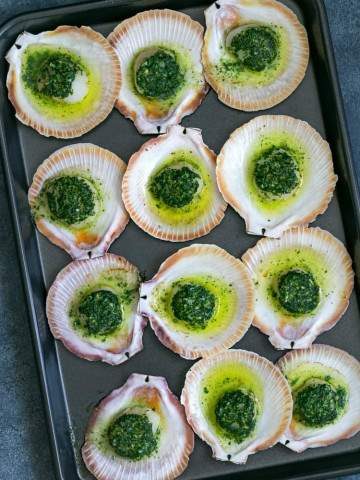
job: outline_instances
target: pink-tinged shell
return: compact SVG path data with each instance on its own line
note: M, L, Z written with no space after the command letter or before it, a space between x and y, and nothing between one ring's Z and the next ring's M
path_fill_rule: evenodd
M52 136L58 138L73 138L81 136L95 127L104 120L112 110L120 87L121 78L118 59L115 51L109 43L100 33L96 32L89 27L60 26L54 30L43 32L36 35L25 32L21 34L7 54L6 59L10 65L7 80L8 96L15 109L17 118L23 123L33 128L39 133L47 137ZM55 120L42 115L25 94L21 79L21 68L23 51L29 46L34 44L39 45L52 45L66 48L78 55L95 69L101 80L101 88L100 97L94 107L85 117L67 121Z
M203 359L194 364L187 374L181 397L181 402L185 408L187 419L196 434L212 448L213 457L219 460L241 464L246 463L248 456L262 450L270 448L278 442L290 424L293 405L291 391L285 378L277 367L267 359L253 352L242 350L229 350ZM263 386L264 397L260 416L257 421L258 426L254 437L240 444L237 450L231 449L220 442L215 431L205 418L200 404L201 394L201 383L204 377L213 368L229 362L245 366L252 371L261 382Z
M238 128L232 133L222 148L218 157L216 170L218 186L224 198L245 221L247 233L277 238L286 230L297 225L307 225L315 220L321 214L325 212L333 196L337 179L335 174L330 146L307 122L283 115L265 115L257 117ZM274 133L285 133L294 139L305 152L305 167L308 171L292 203L280 209L264 210L260 208L249 193L248 176L249 161L253 155L254 148L263 138Z
M250 327L254 313L254 290L251 277L243 263L216 245L194 244L188 247L179 250L162 263L157 274L150 280L141 284L140 293L139 310L141 314L149 318L150 324L156 335L164 345L184 358L191 359L209 356L231 347L243 337ZM191 331L184 332L173 327L152 307L152 297L154 290L161 282L170 283L182 277L186 277L192 275L208 275L225 283L233 285L237 295L237 303L232 322L221 332L198 334L192 336Z
M281 439L282 443L295 452L302 452L309 448L324 447L335 443L341 440L350 438L360 431L360 362L355 358L343 350L328 345L320 344L315 344L309 348L300 350L295 350L287 353L276 363L285 376L298 366L304 363L308 363L332 368L338 372L343 376L348 385L349 391L349 397L347 410L344 415L338 421L331 425L318 429L312 429L298 430L292 421Z
M49 290L46 305L46 311L50 329L54 337L62 342L66 348L77 356L92 361L100 360L111 365L117 365L124 362L143 349L142 339L143 331L147 322L137 311L137 302L134 302L130 317L123 320L127 323L120 331L119 335L107 341L88 340L79 335L73 327L68 313L77 291L89 283L95 283L100 276L110 272L114 274L117 270L125 272L135 280L137 280L139 273L136 267L122 257L112 254L105 254L104 256L93 259L74 261L61 270Z
M149 376L134 373L130 376L125 384L101 401L90 417L85 436L85 442L82 448L82 456L86 466L97 480L172 480L179 476L186 469L190 455L194 446L194 435L187 423L184 411L177 398L170 390L165 379L161 377ZM99 449L92 438L98 428L110 421L133 401L136 403L136 398L140 398L158 413L165 421L160 434L160 444L157 452L150 457L139 461L131 461L112 454L106 454Z
M208 91L208 87L203 76L201 61L201 50L203 43L203 27L186 14L168 9L155 10L142 12L121 22L108 37L109 42L115 49L119 57L122 82L116 106L123 115L133 121L138 131L144 134L166 132L167 127L179 124L184 116L191 114L197 109ZM190 85L187 85L179 100L165 112L148 111L144 105L133 92L133 86L128 74L135 56L140 50L166 44L184 49L191 59L192 67L197 73L198 79Z
M306 31L299 21L296 15L286 6L275 0L218 0L205 11L206 27L202 57L206 80L216 92L220 101L233 108L246 111L256 111L270 108L280 103L293 93L302 81L305 75L309 59L309 45ZM285 30L289 40L290 53L288 57L286 67L272 83L266 85L253 87L248 85L241 86L227 82L220 76L216 75L216 66L220 60L222 51L226 42L226 36L229 31L242 25L247 25L256 23L270 24L280 26Z
M191 240L206 235L222 221L227 205L217 188L215 171L216 161L216 154L204 144L200 129L186 128L179 126L171 126L167 132L144 143L140 150L134 153L129 160L128 167L124 176L122 187L124 204L132 219L142 230L155 237L166 241L181 242ZM213 198L208 210L192 223L170 225L156 215L151 209L146 193L146 187L149 178L169 155L178 150L190 150L199 158L199 162L210 175L214 188Z
M352 261L344 245L330 233L319 228L295 227L286 231L280 239L263 238L243 255L242 260L248 268L254 281L259 286L255 288L255 316L252 324L269 336L269 340L276 349L288 349L293 348L297 349L309 347L318 335L332 328L340 319L347 309L354 282L354 273L352 269ZM333 281L332 289L326 297L322 299L317 309L312 314L302 316L302 321L293 325L283 321L285 318L283 314L274 310L261 293L261 280L258 269L265 260L275 253L287 248L302 249L310 249L326 259L327 278Z
M101 182L104 193L104 211L97 219L96 223L89 227L82 229L81 226L73 232L52 221L48 218L35 216L37 229L53 243L66 251L74 259L81 259L94 258L106 253L113 241L120 235L127 225L129 218L124 206L121 195L121 187L126 165L118 156L108 150L89 143L80 143L60 148L49 156L37 169L28 193L28 199L31 210L35 209L43 186L47 180L56 176L69 169L83 171Z

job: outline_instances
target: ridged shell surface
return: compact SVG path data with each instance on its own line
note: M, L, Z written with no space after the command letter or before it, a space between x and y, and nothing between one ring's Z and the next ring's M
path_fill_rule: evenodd
M208 88L203 76L201 61L201 50L203 42L203 27L186 14L168 9L161 10L147 10L121 22L108 37L119 56L122 81L121 87L116 106L124 116L131 119L140 133L159 133L166 132L167 127L180 123L183 117L192 113L200 104L207 92ZM158 48L174 50L183 61L182 71L184 78L184 84L171 102L144 97L137 91L132 78L134 65L139 55L147 56L147 52L156 52Z
M278 349L301 348L309 347L319 334L332 328L340 319L347 309L354 282L354 276L351 259L343 244L330 233L319 228L310 228L299 227L288 230L280 239L262 239L252 248L243 255L242 260L250 271L255 285L255 316L253 324L268 336L273 346ZM282 305L277 302L278 295L277 290L281 277L289 271L299 271L311 274L318 287L319 299L316 307L308 313L300 314L285 310ZM304 293L299 291L298 298L304 297Z
M318 215L324 212L332 198L337 178L334 172L331 150L327 142L307 123L288 116L279 115L273 116L268 115L257 117L234 131L224 145L217 159L217 177L219 188L225 199L245 220L247 233L272 237L279 237L284 230L296 225L306 225L314 221ZM259 163L264 160L264 155L270 155L271 149L284 153L293 160L298 177L297 184L287 195L269 196L256 186L254 174ZM278 173L285 172L286 165Z
M270 108L286 99L296 89L303 79L307 68L309 57L309 48L306 30L292 11L280 2L273 0L219 0L214 3L205 11L206 27L202 56L206 79L218 95L219 99L228 106L245 111L256 111ZM231 55L222 65L224 54L227 50L228 39L232 34L253 26L259 26L278 30L279 53L274 65L260 71L245 70L245 75L241 82L236 73L234 78L228 76L229 67L227 67L232 60Z
M17 118L23 123L33 128L38 132L46 137L69 138L79 137L95 127L107 117L113 108L120 88L120 79L119 62L115 51L103 36L89 27L61 26L53 31L42 32L36 35L26 32L22 33L7 54L6 58L10 65L7 77L7 85L9 98L15 108ZM64 100L53 97L45 98L45 104L52 102L57 103L53 110L44 110L44 103L39 103L34 96L29 95L22 79L24 55L28 48L45 48L55 52L59 49L77 57L84 63L87 72L86 77L76 78L72 84L74 94Z
M126 169L126 164L112 152L92 144L82 143L64 147L56 151L45 160L38 168L34 176L33 181L28 193L28 199L38 230L53 243L67 251L75 259L82 259L100 256L106 252L113 241L122 233L128 222L129 218L123 203L121 193L123 175ZM52 216L47 205L47 201L42 198L48 182L66 175L79 177L91 182L96 186L94 196L100 198L95 203L94 215L78 223L72 224L66 224Z
M172 480L179 476L186 469L190 455L194 446L194 435L187 423L183 409L175 395L170 391L165 378L145 375L135 373L130 376L125 384L102 400L91 415L85 436L85 443L82 449L82 456L86 466L97 480ZM131 411L132 405L140 405L150 408L152 413L150 419L154 423L160 424L159 444L157 451L150 456L136 461L118 456L110 447L106 450L99 445L99 436L111 421L125 411Z
M292 401L290 388L280 370L269 361L255 353L242 350L229 350L199 361L191 368L187 374L183 391L181 397L181 403L184 405L188 421L198 436L211 446L215 459L241 464L246 463L248 456L262 450L269 448L278 442L290 423L292 411ZM219 375L228 375L229 364L234 372L239 372L237 382L241 385L250 377L254 377L258 385L258 400L260 412L257 417L255 430L251 436L238 445L220 438L215 427L209 420L203 406L204 395L210 395L211 391L204 392L204 387L207 377L214 369L218 369ZM210 417L214 414L209 412Z
M308 448L325 447L338 441L350 438L360 431L360 364L358 360L346 352L337 348L328 345L316 344L309 348L289 352L280 359L277 364L285 376L290 377L300 368L305 365L309 368L314 368L316 372L315 376L319 377L318 369L323 369L328 377L337 377L347 391L348 399L343 415L329 424L319 428L304 426L293 420L280 441L294 452L302 452Z
M204 143L199 129L185 128L178 126L169 127L168 132L148 141L130 158L123 182L123 200L126 208L134 222L147 233L159 239L176 242L189 240L200 237L208 233L222 221L226 207L226 204L217 188L215 171L216 161L216 155ZM179 168L183 166L189 168L199 175L199 189L189 204L181 208L171 207L159 208L157 203L149 194L149 185L153 176L161 172L162 168ZM190 164L187 159L190 154L191 158Z
M161 266L157 274L150 280L141 285L139 311L149 318L152 327L159 340L166 346L183 357L189 359L194 359L211 355L232 346L243 337L250 326L253 317L254 297L251 277L241 261L215 245L195 244L178 251L167 259ZM189 327L185 327L183 322L169 318L170 313L163 309L161 303L162 291L168 288L172 289L174 284L189 284L202 285L204 280L205 289L207 284L217 287L217 282L221 282L221 286L215 291L216 305L212 320L201 330L193 330ZM227 298L226 293L231 294L231 300Z
M113 254L106 254L101 257L87 260L76 260L60 271L48 292L46 310L49 326L54 337L62 341L66 348L79 357L92 361L100 360L115 366L124 362L143 348L142 341L143 330L147 322L137 311L138 300L139 272L136 267L123 258ZM77 320L79 302L89 294L101 290L109 291L121 298L124 295L128 296L130 290L131 296L130 301L121 300L121 306L123 310L123 320L119 327L108 335L90 335L87 331L85 335L83 330L75 327L74 321Z

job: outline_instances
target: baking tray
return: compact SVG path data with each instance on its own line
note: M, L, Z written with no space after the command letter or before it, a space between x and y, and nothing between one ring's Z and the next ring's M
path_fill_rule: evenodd
M186 372L192 364L166 349L147 326L144 335L144 350L124 364L114 367L79 359L54 340L48 328L45 313L46 292L57 274L70 260L66 253L51 244L37 232L32 222L27 202L27 190L37 166L56 149L70 143L91 142L112 150L126 161L148 138L137 133L134 125L114 110L104 123L81 138L67 141L45 138L16 121L13 110L7 99L5 83L7 65L3 60L0 65L1 84L0 97L0 124L3 159L34 343L44 397L56 470L59 479L68 480L78 479L89 480L93 478L84 467L79 453L87 420L93 407L114 388L124 383L130 373L135 372L165 376L173 392L180 394ZM336 193L327 211L315 224L330 231L345 243L354 260L356 272L360 269L359 199L353 167L324 5L321 0L284 0L285 4L295 11L308 31L311 50L311 60L305 79L298 89L286 101L266 112L278 114L288 114L307 121L328 139L332 147L336 172L339 176ZM243 466L212 460L210 448L198 439L188 467L181 478L185 480L216 479L230 480L239 478L246 480L320 479L360 471L360 434L330 447L310 450L299 455L279 445L250 457L247 464ZM204 24L203 11L211 2L203 0L135 0L131 1L107 0L25 14L11 20L0 28L0 51L1 59L23 29L36 33L62 24L87 25L107 35L119 21L144 9L168 7L181 10ZM234 129L257 115L228 108L217 100L212 90L198 110L183 121L183 125L201 128L206 143L217 152ZM124 256L140 268L150 279L165 258L190 242L175 244L158 240L147 235L131 222L110 250ZM237 256L256 243L258 237L246 235L242 219L229 207L222 223L209 234L197 241L204 243L215 243ZM319 337L318 341L343 348L358 358L360 354L360 322L358 295L358 290L352 296L349 309L335 328ZM265 336L252 327L236 347L255 351L275 362L282 354L273 349Z

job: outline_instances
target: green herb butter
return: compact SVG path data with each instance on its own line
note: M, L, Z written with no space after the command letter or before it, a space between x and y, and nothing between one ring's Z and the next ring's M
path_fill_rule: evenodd
M156 99L165 100L175 95L184 83L184 75L178 62L177 57L175 52L171 50L160 49L153 54L145 59L138 68L135 74L136 81L135 82L138 92L143 96Z
M108 438L111 446L118 456L137 461L150 456L157 449L159 433L154 433L151 423L145 414L138 414L130 413L128 414L123 414L111 423L108 429Z
M68 175L66 176L60 176L50 180L44 185L44 192L50 212L55 219L70 225L81 222L94 214L95 204L94 194L88 182L83 178L76 176Z

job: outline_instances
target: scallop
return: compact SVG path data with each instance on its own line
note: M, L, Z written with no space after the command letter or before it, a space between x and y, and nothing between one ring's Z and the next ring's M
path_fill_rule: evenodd
M334 173L331 150L328 143L306 122L282 115L270 116L266 115L257 117L234 131L223 147L218 157L217 166L217 179L219 188L225 199L239 214L245 221L247 233L272 237L278 237L287 229L296 225L306 225L312 222L327 209L333 195L337 179Z
M281 442L295 452L302 452L308 448L322 447L330 445L340 440L347 439L353 436L360 431L360 364L358 360L343 350L328 345L318 344L309 348L290 352L279 360L278 365L287 379L291 387L294 403L292 422L282 437Z
M330 233L319 228L296 227L289 230L279 239L262 239L242 256L242 260L250 271L255 285L255 316L252 324L269 336L270 341L276 349L303 348L309 347L319 334L330 329L336 324L347 309L354 282L351 259L343 244Z
M183 117L195 111L202 101L208 90L203 74L201 62L201 50L203 42L203 27L184 13L166 9L145 11L121 22L109 36L109 40L119 55L122 82L116 105L119 111L126 117L131 119L139 132L145 134L166 132L167 127L180 123Z
M7 80L8 96L16 111L16 117L22 122L46 137L69 138L79 137L95 127L107 117L113 108L120 86L119 62L115 51L102 35L88 27L60 26L54 30L40 33L35 35L27 32L21 34L7 54L6 58L10 65Z
M249 328L253 317L254 295L252 281L248 271L240 261L216 245L196 244L177 251L161 265L157 274L150 280L141 285L139 311L150 320L150 324L160 341L166 346L183 357L189 359L194 359L216 353L230 347L240 340Z
M292 401L291 392L286 380L278 368L269 361L255 353L242 350L229 350L198 361L187 373L181 401L185 408L187 418L195 433L212 448L213 455L216 459L241 464L246 463L248 456L262 450L269 448L279 441L291 421L292 409Z
M112 365L118 365L142 350L142 335L146 322L137 311L139 296L139 273L138 269L122 257L112 254L105 254L104 256L93 259L73 261L58 274L48 293L46 305L46 311L50 330L55 338L61 340L66 348L79 357L92 361L100 360Z
M133 221L142 229L149 234L160 239L170 241L186 241L205 235L221 222L226 208L226 204L217 188L215 171L216 154L203 143L200 129L178 127L174 126L169 128L167 133L147 141L138 152L134 153L130 159L123 181L123 198L125 206Z
M145 375L134 373L128 379L125 384L103 399L93 412L89 420L85 437L85 442L82 448L82 456L86 466L97 480L171 480L176 478L186 469L189 457L194 447L194 435L187 423L183 409L175 395L170 391L165 378Z
M309 45L306 31L292 11L280 2L273 0L218 0L205 11L206 27L202 57L206 79L216 92L220 101L231 107L246 111L256 111L271 108L286 99L299 86L305 75L309 59Z
M123 203L121 195L122 178L127 165L113 153L96 145L83 143L64 147L51 154L39 167L34 176L33 181L28 193L28 198L34 220L39 231L53 243L66 251L75 259L93 258L104 254L112 243L122 232L128 223L129 217Z

